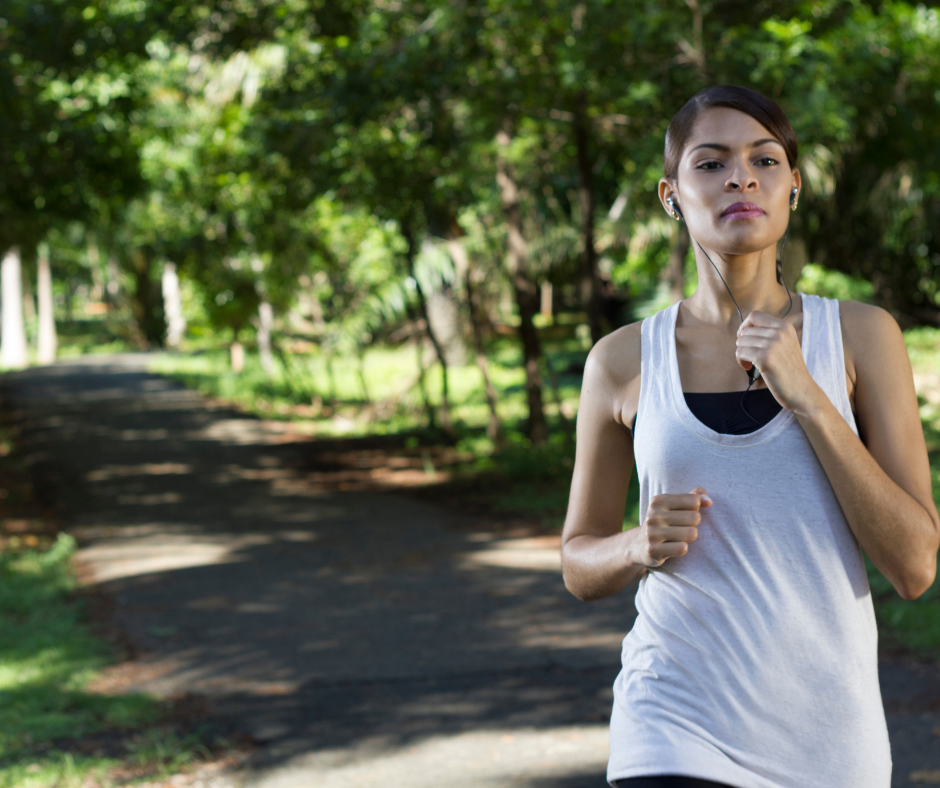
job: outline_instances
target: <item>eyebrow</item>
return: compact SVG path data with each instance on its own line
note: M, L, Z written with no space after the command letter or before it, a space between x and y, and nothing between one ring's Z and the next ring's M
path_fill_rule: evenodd
M730 147L716 143L704 143L697 146L690 151L690 153L702 148L706 148L715 149L724 152L730 152ZM750 146L751 148L755 148L767 143L774 143L783 147L782 143L775 138L765 138L754 142Z

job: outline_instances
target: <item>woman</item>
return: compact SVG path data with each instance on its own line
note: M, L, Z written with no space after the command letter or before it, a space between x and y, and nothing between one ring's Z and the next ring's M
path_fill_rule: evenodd
M562 549L565 586L582 601L614 595L639 577L636 624L623 642L623 666L614 686L608 781L623 788L732 786L738 788L889 788L892 763L877 673L877 632L861 549L907 600L920 596L934 581L940 529L908 357L898 325L886 312L873 306L789 293L775 254L801 190L795 134L777 104L747 87L721 86L700 92L670 122L659 197L670 216L686 222L696 255L699 289L686 300L602 339L591 352L585 370L577 427L577 454ZM634 456L640 482L641 527L624 532L621 525Z

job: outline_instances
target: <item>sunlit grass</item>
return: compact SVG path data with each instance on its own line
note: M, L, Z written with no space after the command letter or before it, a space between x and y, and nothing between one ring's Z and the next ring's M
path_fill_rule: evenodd
M80 606L68 598L75 582L68 562L74 550L74 540L62 534L50 550L43 552L27 551L0 558L0 671L0 786L27 786L80 784L87 774L104 771L115 763L107 757L80 757L61 752L54 742L66 738L71 740L102 731L137 727L155 721L162 711L159 702L141 695L107 696L86 692L86 685L108 661L104 644L92 636L83 623Z
M102 785L114 784L107 775L117 767L141 775L166 775L207 754L197 736L181 737L161 724L168 713L165 703L143 694L107 695L89 691L88 685L110 661L107 644L92 635L84 619L82 605L71 597L76 582L69 562L76 546L72 538L61 533L50 549L0 554L0 722L0 788ZM92 754L71 745L96 736L110 745L110 754L103 749Z
M307 421L312 435L357 435L405 432L426 428L427 422L415 348L411 346L369 348L362 361L352 356L329 356L320 353L275 357L271 377L266 376L255 353L248 355L243 371L237 375L231 370L228 349L207 350L195 355L161 353L150 364L151 371L172 377L211 396L231 401L262 417ZM512 430L527 416L524 376L518 350L508 340L494 345L489 360L489 375L498 393L498 413ZM451 418L465 432L485 430L489 417L481 371L474 363L448 370L448 396ZM437 413L442 402L443 378L441 367L426 360L425 385L429 400ZM573 414L579 397L580 376L562 375L559 389L564 408ZM552 362L559 373L584 352L561 346ZM547 385L544 394L546 413L551 419L558 411Z

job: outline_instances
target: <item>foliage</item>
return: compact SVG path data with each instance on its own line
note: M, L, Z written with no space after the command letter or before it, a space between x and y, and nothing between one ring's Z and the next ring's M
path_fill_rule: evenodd
M808 264L803 268L801 278L798 282L795 289L804 293L842 300L852 300L864 302L870 302L874 292L874 288L871 282L836 271L830 270L816 264Z

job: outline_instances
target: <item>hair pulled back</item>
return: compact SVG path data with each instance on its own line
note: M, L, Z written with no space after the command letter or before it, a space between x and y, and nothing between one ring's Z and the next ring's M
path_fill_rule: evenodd
M716 107L735 109L752 117L769 131L783 146L791 169L795 167L798 155L798 146L795 133L782 109L772 100L751 88L735 85L720 85L704 89L688 100L672 119L666 133L664 160L664 175L670 179L676 179L682 154L691 136L698 118L708 109ZM783 283L783 262L780 256L776 264L776 275L779 283Z
M718 107L735 109L752 117L767 129L783 146L791 169L796 166L798 147L795 134L783 110L772 100L751 88L735 85L719 85L702 90L690 99L676 114L671 121L666 133L664 163L664 173L667 178L674 179L678 176L679 162L700 115L710 108Z

